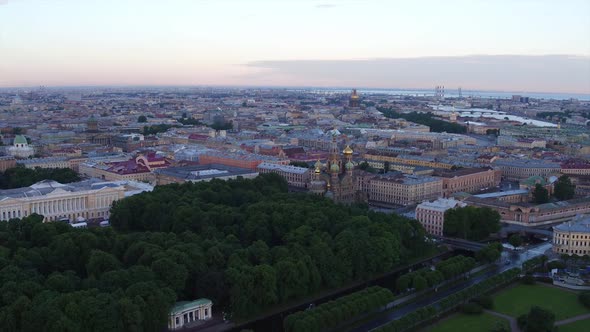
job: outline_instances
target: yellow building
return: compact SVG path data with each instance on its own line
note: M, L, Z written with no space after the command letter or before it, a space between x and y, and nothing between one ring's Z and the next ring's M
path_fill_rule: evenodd
M427 157L417 156L402 155L395 153L380 151L371 150L364 154L364 158L368 161L378 161L407 165L428 167L433 168L450 169L454 166L448 163L437 161L436 159Z
M554 227L553 232L553 251L558 254L577 255L581 256L586 255L590 255L590 217L579 216L570 221Z
M443 182L441 178L426 176L413 176L398 174L391 175L387 174L380 176L376 176L370 179L367 188L369 201L373 203L381 203L389 205L403 205L403 206L415 204L428 200L436 199L442 196L443 191L442 186Z

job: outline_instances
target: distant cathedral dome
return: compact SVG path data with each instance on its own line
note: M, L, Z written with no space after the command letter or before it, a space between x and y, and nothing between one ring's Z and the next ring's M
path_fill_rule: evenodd
M347 170L351 170L354 169L354 165L353 163L349 161L349 163L348 161L345 165L345 167Z
M87 131L90 132L98 132L98 120L92 115L87 121Z
M347 145L345 149L343 150L343 154L346 155L351 155L353 154L353 150L350 148L351 147Z
M353 108L357 108L360 107L360 97L357 93L356 89L354 89L351 94L350 98L349 99L349 107Z

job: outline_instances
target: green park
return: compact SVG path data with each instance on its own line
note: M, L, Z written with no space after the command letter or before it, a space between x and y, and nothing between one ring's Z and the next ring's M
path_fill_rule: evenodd
M559 331L574 332L590 331L590 309L582 304L580 298L580 293L572 290L559 288L549 284L540 283L532 284L516 283L498 291L492 297L493 303L490 309L477 312L461 312L452 314L438 321L423 329L424 332L471 331L475 332L480 331L484 332L495 331L516 331L510 328L512 319L512 326L516 328L519 317L530 317L533 307L539 307L545 311ZM528 327L518 329L520 331L538 331L539 327ZM542 317L536 320L543 321Z
M498 326L502 326L508 328L509 324L507 320L487 313L485 313L478 315L471 315L460 313L458 313L442 320L425 329L424 332L445 332L468 331L490 331Z

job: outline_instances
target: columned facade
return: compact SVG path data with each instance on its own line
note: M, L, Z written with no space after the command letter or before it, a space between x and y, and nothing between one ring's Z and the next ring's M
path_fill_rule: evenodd
M554 227L553 232L553 244L552 248L555 253L560 254L584 256L590 254L590 217L585 217L581 215L571 221Z
M30 190L26 192L24 187L22 192L18 192L12 195L9 189L0 195L9 196L0 201L0 220L8 220L12 218L22 218L34 213L45 216L44 221L54 221L63 219L67 219L73 221L80 216L86 219L101 218L108 218L110 207L114 201L124 198L125 194L125 188L121 186L113 187L103 187L99 189L76 190L68 191L68 186L63 186L47 193L43 194L43 187L40 191Z
M169 315L168 326L170 330L182 329L185 325L198 320L206 320L212 318L212 302L207 299L200 299L190 302L177 302L171 310Z

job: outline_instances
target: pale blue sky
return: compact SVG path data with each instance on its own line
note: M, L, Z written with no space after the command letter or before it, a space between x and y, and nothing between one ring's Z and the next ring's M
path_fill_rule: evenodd
M0 86L103 84L187 84L204 85L215 84L338 85L338 79L315 75L312 71L305 77L282 74L280 70L256 66L264 61L339 60L360 60L441 56L492 55L544 55L561 54L583 56L580 68L573 71L587 70L590 78L590 55L590 0L474 0L420 1L355 0L329 1L301 0L69 0L0 0ZM373 80L365 74L358 85L368 87L428 87L445 82L431 82L434 78L417 73L417 77L425 76L422 81L414 79L407 85L398 79ZM547 80L546 88L557 91L590 92L590 81L571 86L563 82L551 82L551 72L560 70L553 67L543 79ZM502 89L501 82L486 86L484 76L468 84L488 89ZM535 89L540 77L531 77L531 88L522 85L521 90ZM454 81L453 72L448 72L446 77L436 76L439 81Z

